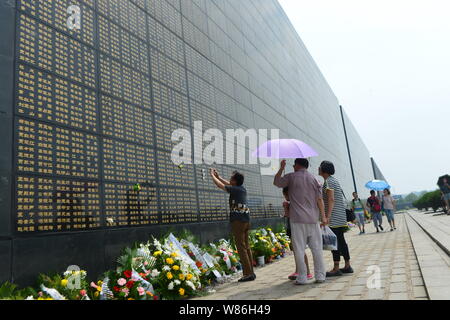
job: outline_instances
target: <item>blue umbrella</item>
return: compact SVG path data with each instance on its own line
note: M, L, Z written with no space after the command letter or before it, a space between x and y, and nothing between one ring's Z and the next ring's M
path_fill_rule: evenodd
M385 189L390 189L391 187L386 181L380 180L373 180L366 183L365 187L371 190L380 191L384 190Z

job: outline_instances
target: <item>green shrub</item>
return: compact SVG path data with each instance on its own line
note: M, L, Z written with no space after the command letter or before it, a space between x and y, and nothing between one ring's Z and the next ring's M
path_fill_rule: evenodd
M427 210L431 208L436 212L439 208L443 207L443 204L441 198L441 194L440 190L436 190L436 191L426 193L412 204L414 207L420 210Z

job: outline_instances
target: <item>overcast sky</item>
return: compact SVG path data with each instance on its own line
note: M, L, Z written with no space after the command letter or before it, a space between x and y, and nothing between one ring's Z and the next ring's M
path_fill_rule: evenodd
M386 177L394 188L395 193L435 189L438 176L450 172L450 0L278 0L282 6L341 103Z

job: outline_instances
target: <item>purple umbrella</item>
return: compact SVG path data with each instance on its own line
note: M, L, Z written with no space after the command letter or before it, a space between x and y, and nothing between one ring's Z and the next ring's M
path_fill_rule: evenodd
M301 141L294 139L274 139L266 142L256 149L253 153L253 157L262 158L281 159L285 159L306 158L318 156L318 154L312 147Z

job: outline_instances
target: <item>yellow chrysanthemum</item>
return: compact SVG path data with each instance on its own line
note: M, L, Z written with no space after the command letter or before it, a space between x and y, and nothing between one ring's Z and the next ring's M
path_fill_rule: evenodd
M153 253L153 257L154 255L156 257L161 255L162 253L162 251L156 251Z
M181 268L177 265L174 265L172 268L173 270L177 271Z
M179 289L179 294L182 296L186 295L185 294L185 290L182 288Z
M174 252L170 255L175 258L176 257L178 257L178 253L176 252Z
M174 277L173 276L171 272L168 272L167 275L166 275L169 280L170 280Z
M184 274L180 274L179 276L179 280L180 280L184 281L185 277Z
M192 274L188 274L186 277L186 281L187 279L188 281L192 279L193 275Z
M100 279L97 283L97 285L101 287L103 283Z
M64 287L66 287L68 283L68 280L66 279L62 279L61 281L61 285Z
M174 264L174 260L171 258L167 258L166 261L166 263L170 265Z
M96 291L94 294L95 297L98 297L100 293L99 291Z

